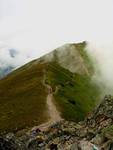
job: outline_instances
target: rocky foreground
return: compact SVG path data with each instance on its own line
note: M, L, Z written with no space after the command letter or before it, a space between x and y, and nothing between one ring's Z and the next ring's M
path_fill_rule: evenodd
M101 103L92 113L88 114L87 118L82 122L77 123L73 122L64 121L58 122L55 123L45 130L41 130L40 128L36 128L28 132L21 132L21 131L15 134L11 133L9 133L6 135L0 137L0 150L58 150L108 150L113 150L113 98L109 95L110 96L105 96L104 100Z

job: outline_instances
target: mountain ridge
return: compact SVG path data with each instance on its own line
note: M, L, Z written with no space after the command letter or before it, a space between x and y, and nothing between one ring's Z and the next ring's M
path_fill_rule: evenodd
M46 101L47 93L46 89L43 84L43 79L46 74L46 83L51 86L53 91L58 88L57 92L54 95L55 103L54 103L61 114L61 117L67 120L77 121L82 120L85 116L95 105L95 104L99 99L99 90L97 85L91 82L92 70L92 65L89 58L84 50L86 46L86 42L82 42L73 46L73 44L67 47L61 47L60 52L56 50L48 54L21 67L11 73L1 80L0 81L0 117L1 115L0 122L0 132L17 131L21 129L41 124L48 121L49 117L47 111L47 103ZM83 63L86 67L89 72L87 73L83 66L81 71L80 70ZM80 51L79 56L74 54L74 58L73 55L74 51ZM85 61L83 62L79 59L77 59L81 57ZM64 59L63 58L64 51L66 51ZM73 71L74 65L76 69ZM49 58L53 55L51 59ZM78 66L79 63L79 68Z

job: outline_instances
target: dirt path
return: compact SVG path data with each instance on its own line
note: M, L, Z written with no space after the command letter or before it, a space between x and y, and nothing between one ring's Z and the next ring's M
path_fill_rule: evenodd
M46 130L48 127L57 122L59 122L63 120L60 115L60 113L57 109L53 101L54 101L54 98L52 89L50 85L46 84L45 80L46 78L46 76L44 76L43 83L44 86L46 87L47 91L48 94L46 98L48 111L49 120L45 123L42 124L37 127L34 127L33 130L37 128L41 129L42 130Z
M51 87L48 87L48 91L47 102L48 110L51 122L54 122L62 120L61 119L60 114L57 109L53 101L54 101L54 99Z

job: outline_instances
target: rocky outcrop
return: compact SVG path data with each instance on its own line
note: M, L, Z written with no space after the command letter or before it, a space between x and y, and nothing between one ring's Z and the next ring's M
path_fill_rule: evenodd
M73 122L63 121L57 122L53 124L44 131L37 127L19 136L19 132L14 135L14 134L10 133L4 136L0 137L0 150L58 150L88 150L112 150L113 148L113 98L109 95L104 97L104 99L100 104L93 112L88 115L86 119L82 122L77 123Z

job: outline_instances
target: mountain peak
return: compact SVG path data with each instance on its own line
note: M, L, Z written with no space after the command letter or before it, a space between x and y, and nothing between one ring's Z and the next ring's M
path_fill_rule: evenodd
M86 49L85 51L87 44L85 41L77 44L75 43L66 44L60 47L40 58L40 61L50 62L54 61L56 62L66 69L67 69L72 72L74 73L85 74L89 75L91 71L90 69L92 68L89 57L88 56Z

